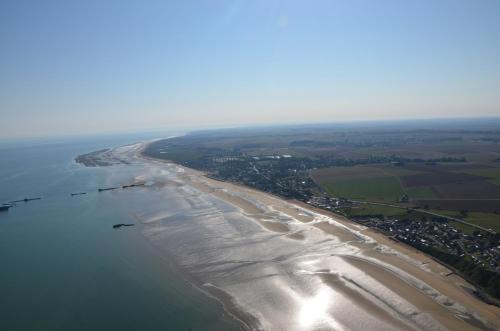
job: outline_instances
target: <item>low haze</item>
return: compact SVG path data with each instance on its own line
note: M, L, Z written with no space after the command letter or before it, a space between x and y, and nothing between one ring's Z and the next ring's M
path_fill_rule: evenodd
M494 116L500 114L500 1L175 1L90 1L2 1L0 5L0 34L2 42L0 56L0 138L71 134L86 134L166 128L182 128L256 124L429 117Z

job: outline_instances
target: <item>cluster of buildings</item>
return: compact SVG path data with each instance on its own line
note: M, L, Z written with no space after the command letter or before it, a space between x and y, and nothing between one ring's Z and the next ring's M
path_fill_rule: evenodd
M307 166L297 159L287 155L269 155L267 156L255 156L239 157L229 156L208 158L198 161L197 168L207 171L214 178L240 183L273 194L284 197L305 201L314 194L310 191L316 187L309 175L309 170Z
M440 221L423 218L418 221L406 219L386 219L374 218L362 219L357 219L357 221L370 227L378 229L398 240L419 248L429 248L438 249L446 253L462 258L468 258L474 263L490 269L494 271L500 272L500 251L499 247L500 243L495 235L487 235L478 231L471 234L465 234L447 222Z

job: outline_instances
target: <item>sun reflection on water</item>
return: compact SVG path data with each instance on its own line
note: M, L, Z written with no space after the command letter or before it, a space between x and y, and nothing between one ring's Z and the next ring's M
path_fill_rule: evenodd
M309 299L305 299L303 302L298 315L300 325L303 327L310 327L316 323L330 318L327 314L327 309L330 303L330 298L326 291L321 291L313 297Z

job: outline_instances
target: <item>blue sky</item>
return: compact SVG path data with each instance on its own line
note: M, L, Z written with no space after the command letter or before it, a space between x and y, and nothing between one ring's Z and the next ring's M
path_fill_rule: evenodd
M500 115L500 1L449 1L443 0L423 1L333 1L106 1L45 1L1 0L0 5L0 113L0 137L100 133L168 128L182 128L277 123L316 122L376 119Z

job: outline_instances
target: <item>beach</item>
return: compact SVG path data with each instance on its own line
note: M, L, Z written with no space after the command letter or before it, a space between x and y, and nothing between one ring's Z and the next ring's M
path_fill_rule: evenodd
M338 215L294 201L290 201L246 187L209 178L204 173L175 164L142 156L141 152L146 143L139 143L106 151L119 173L120 167L128 167L127 177L110 173L109 184L116 185L138 181L146 183L144 187L134 190L110 192L116 199L122 199L124 208L140 222L142 235L164 254L193 285L208 295L219 300L229 314L245 329L280 330L475 330L498 330L500 325L500 309L482 302L471 293L472 286L456 275L446 276L451 271L424 254Z

